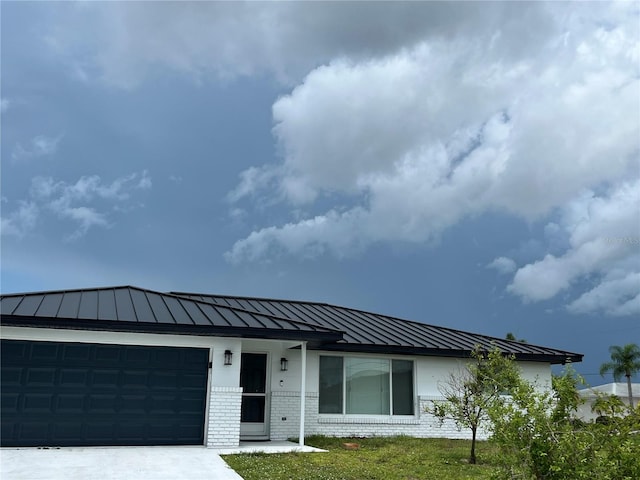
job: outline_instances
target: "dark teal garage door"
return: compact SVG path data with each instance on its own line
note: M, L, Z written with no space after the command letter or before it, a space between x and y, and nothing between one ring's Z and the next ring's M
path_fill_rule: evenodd
M208 369L208 350L202 349L45 342L2 340L1 345L1 446L151 445L202 445L204 440L205 410Z

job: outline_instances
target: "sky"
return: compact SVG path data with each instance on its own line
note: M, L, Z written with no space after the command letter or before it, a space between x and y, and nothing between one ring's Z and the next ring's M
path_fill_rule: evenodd
M574 366L592 386L612 380L598 374L600 364L609 360L608 346L640 342L640 27L639 2L352 2L1 2L1 293L127 285L163 291L176 290L325 302L503 338L509 332L532 343L585 354L584 362Z

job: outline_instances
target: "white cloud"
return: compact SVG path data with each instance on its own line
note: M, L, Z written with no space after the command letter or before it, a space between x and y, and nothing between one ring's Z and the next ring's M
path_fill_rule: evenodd
M363 242L355 227L362 227L368 223L367 213L362 210L353 210L344 213L339 213L335 211L296 223L291 223L281 227L269 227L253 233L246 238L235 243L231 251L227 252L225 256L228 260L234 263L242 261L266 261L283 253L292 254L308 258L312 258L322 254L328 252L339 258L352 255L363 248L369 242Z
M46 156L50 156L56 153L59 143L62 138L62 134L56 137L50 137L42 135L38 135L30 140L28 144L25 146L20 143L16 144L12 152L12 160L15 161Z
M515 261L509 258L505 257L497 257L492 262L487 265L487 268L491 268L496 270L502 274L509 274L514 272L518 269Z
M486 45L469 40L425 42L397 54L362 62L338 60L312 71L290 95L281 98L273 105L274 130L285 159L282 165L246 170L239 186L230 196L232 200L255 194L266 183L274 198L284 197L293 207L312 204L320 195L345 194L357 205L350 211L334 209L310 219L280 227L267 227L238 242L228 255L236 261L253 258L271 251L263 245L276 242L275 250L290 248L285 237L308 238L311 251L340 252L346 243L332 234L339 222L356 250L370 243L396 241L433 242L441 232L467 216L490 211L502 211L532 220L542 218L587 188L637 176L640 120L636 110L639 72L637 16L633 8L611 13L618 22L607 30L587 16L559 22L555 33L539 45L536 54L510 59ZM276 183L253 181L259 171L277 175ZM302 251L297 245L290 253Z
M553 25L545 5L535 3L524 6L498 2L493 4L471 3L461 6L444 2L166 2L151 5L143 2L72 4L56 9L57 17L50 23L53 27L45 34L47 45L68 62L71 74L82 80L98 76L110 84L125 88L135 88L155 69L162 67L178 71L199 81L206 77L225 78L267 72L286 82L296 81L313 68L339 57L360 60L375 56L384 56L414 45L427 38L454 38L461 35L478 35L489 40L497 33L509 37L509 42L494 42L504 58L520 54L544 37Z
M636 297L640 294L640 218L637 213L640 202L640 180L623 183L612 189L607 195L597 196L592 192L586 193L564 207L561 223L569 239L569 247L560 257L549 254L542 259L518 269L507 290L527 301L538 301L550 299L580 282L595 278L597 283L593 285L568 305L569 312L580 313L601 311L611 314L640 314L640 303Z
M277 170L269 166L265 166L261 167L251 167L241 172L239 185L227 195L227 200L230 202L236 202L246 197L254 195L255 193L268 187L276 178L278 174Z
M101 178L96 175L82 177L72 184L62 181L56 181L50 177L36 177L32 179L29 195L29 201L22 201L18 210L2 220L2 233L20 236L33 229L39 212L44 209L53 212L58 218L69 220L75 224L76 228L67 238L74 241L84 235L93 227L101 227L105 228L111 226L108 213L109 206L115 204L111 209L115 211L123 211L121 204L127 201L136 190L146 190L151 188L151 182L147 170L118 178L109 184L104 184Z
M11 236L22 237L30 232L35 226L37 222L39 214L39 210L36 204L31 201L20 201L18 209L10 214L7 218L3 217L0 220L1 224L0 229L2 235L7 235Z
M350 199L352 207L330 206L326 212L279 226L265 226L235 243L226 256L232 262L267 260L281 253L306 257L330 254L339 257L354 254L373 244L399 242L434 243L443 231L467 217L488 212L504 212L530 221L545 219L561 208L563 218L544 229L556 253L517 270L514 262L501 256L490 265L502 272L515 274L509 290L527 302L549 299L589 280L596 282L568 308L576 312L595 308L612 314L633 311L638 302L632 294L606 295L608 281L615 285L637 272L629 261L633 246L612 243L610 238L638 235L640 120L637 107L640 72L638 8L629 4L614 4L595 10L583 3L579 8L555 14L553 28L545 25L546 36L530 37L526 33L537 25L507 25L491 39L479 36L433 37L396 52L368 59L341 58L313 70L292 92L273 103L274 130L284 163L246 170L231 200L270 194L295 209L329 203L333 197ZM521 30L530 41L505 55L505 48Z
M1 98L0 101L0 112L4 113L5 112L8 110L11 104L10 100L6 98Z
M586 313L603 312L614 315L636 315L640 314L640 271L628 272L623 270L609 272L599 285L586 292L568 305L568 310L573 313Z

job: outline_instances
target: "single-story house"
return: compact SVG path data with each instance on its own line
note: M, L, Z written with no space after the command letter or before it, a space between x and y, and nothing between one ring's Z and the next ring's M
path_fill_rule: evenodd
M578 407L577 416L584 421L590 421L594 420L598 417L597 413L592 412L592 408L595 401L602 395L612 395L618 397L625 405L629 406L628 385L626 382L618 382L616 383L610 383L591 387L580 390L579 393L584 402ZM632 396L634 405L640 404L640 383L632 383Z
M582 354L501 339L322 303L175 292L162 293L129 286L1 295L1 445L6 446L152 445L203 445L211 447L237 446L240 440L279 440L313 434L361 436L404 434L420 437L466 437L451 424L440 425L434 417L423 412L428 401L442 399L437 385L454 369L464 364L474 346L496 347L515 356L528 380L550 381L550 365L581 361Z

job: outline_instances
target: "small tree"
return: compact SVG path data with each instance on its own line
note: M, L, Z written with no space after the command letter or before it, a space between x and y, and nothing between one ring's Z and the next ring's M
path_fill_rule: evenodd
M640 371L640 347L636 344L628 344L622 347L614 345L609 348L611 356L611 361L603 363L600 368L600 373L603 377L606 372L611 371L615 381L619 381L624 375L627 380L629 404L632 410L634 408L631 378L634 374Z
M519 376L517 367L512 356L504 356L497 347L488 352L484 351L478 345L472 352L472 361L459 371L449 375L446 380L439 385L439 389L446 401L432 401L430 406L426 408L427 413L431 413L439 419L441 423L446 419L452 419L459 428L467 428L471 430L472 437L469 464L476 464L476 440L478 430L482 423L487 420L487 409L492 402L514 384Z

